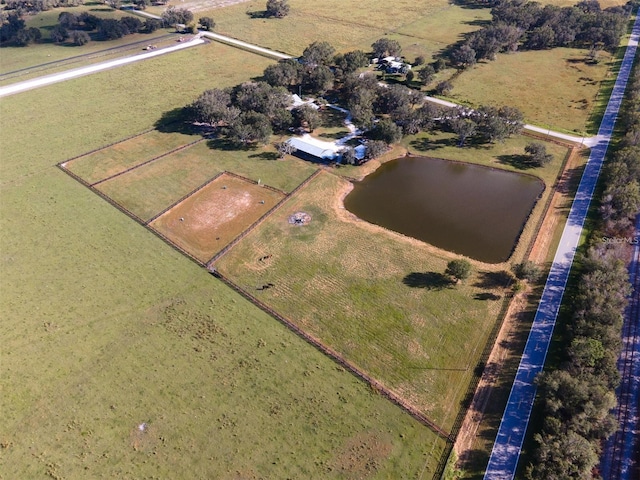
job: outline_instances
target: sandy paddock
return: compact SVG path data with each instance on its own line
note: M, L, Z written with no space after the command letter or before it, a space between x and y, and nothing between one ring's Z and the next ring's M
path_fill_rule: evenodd
M208 260L280 201L284 195L246 180L224 174L153 221L150 226L198 259L204 262Z

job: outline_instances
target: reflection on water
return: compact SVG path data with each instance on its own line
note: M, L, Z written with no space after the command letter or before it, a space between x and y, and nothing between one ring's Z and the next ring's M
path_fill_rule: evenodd
M507 260L537 199L544 189L543 181L530 176L478 166L438 159L415 157L409 157L394 160L383 165L361 182L356 183L354 189L345 199L345 208L360 218L367 221L445 249L488 263L497 263Z

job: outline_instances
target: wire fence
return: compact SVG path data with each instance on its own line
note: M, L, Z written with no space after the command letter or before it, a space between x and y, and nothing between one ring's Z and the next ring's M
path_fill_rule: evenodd
M300 328L293 322L280 314L225 276L214 268L210 267L210 271L214 277L218 278L235 291L259 308L270 315L321 352L327 356L358 378L366 383L374 390L404 410L417 420L429 428L440 437L449 442L454 441L448 433L425 415L402 398L368 375L343 357L337 352L319 340Z
M93 183L90 185L93 187L102 183L113 179L120 176L128 173L134 170L149 164L160 159L168 156L193 146L206 140L205 138L201 138L171 150L146 161L128 168L122 171L110 176Z
M314 178L319 175L322 170L320 169L315 171L287 195L257 220L254 222L208 261L205 263L208 269L213 269L213 263L219 259L244 238L267 218L280 208L297 192L306 185ZM276 189L275 191L283 193ZM240 178L245 178L243 177L237 176Z

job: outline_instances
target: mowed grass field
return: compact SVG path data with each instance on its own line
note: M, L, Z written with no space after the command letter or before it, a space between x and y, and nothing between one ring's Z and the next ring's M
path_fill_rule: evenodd
M285 160L269 160L276 154L272 146L244 151L222 150L212 149L210 145L203 141L157 159L125 173L105 180L94 187L142 219L148 220L225 170L262 183L286 192L291 191L314 171L315 167L292 158ZM110 151L114 151L114 158L121 149L120 144L97 153L108 158ZM80 159L69 163L72 168L84 159ZM86 157L92 164L94 158ZM172 135L168 135L168 140L172 141Z
M176 133L164 133L157 130L151 131L89 154L65 163L63 167L80 177L90 184L97 182L122 173L126 170L150 161L160 156L165 155L170 151L184 146L199 139L199 136Z
M1 99L0 106L3 134L0 138L0 246L0 287L1 333L3 340L0 408L3 413L1 470L6 478L91 477L129 478L190 476L197 478L416 478L430 478L444 445L442 440L237 295L153 235L55 167L56 163L149 128L166 112L188 103L207 87L231 85L262 70L268 61L212 44L202 51L197 49ZM216 60L225 55L227 64L237 57L243 68L223 69Z
M216 267L220 272L335 350L406 399L445 429L451 428L476 363L503 302L480 300L488 291L500 297L503 292L488 280L496 274L481 268L471 279L455 287L447 285L443 275L448 258L437 254L426 245L353 219L341 207L341 194L349 190L349 182L324 171L217 262ZM291 225L287 218L298 210L311 214L311 223L303 226ZM257 291L255 285L274 284L269 290ZM267 261L258 261L263 256L270 256Z
M526 51L500 55L493 62L481 62L453 80L454 87L450 98L456 102L466 102L473 106L486 105L508 105L521 109L527 122L550 128L580 133L595 134L589 121L602 81L608 78L611 56L605 52L600 52L600 63L593 65L586 64L584 60L588 52L584 50L559 48L545 51Z
M311 2L304 0L290 0L290 14L282 19L251 18L247 13L264 11L266 2L253 0L221 9L216 9L206 12L198 12L196 16L210 15L215 19L217 32L294 55L300 55L309 44L318 40L329 41L339 52L357 49L368 51L375 40L387 35L398 40L403 46L408 59L412 61L415 55L424 55L428 58L459 39L461 34L477 29L479 21L490 19L489 10L467 8L442 0L399 0L394 2L392 7L386 2L379 0L354 1L326 0L319 2Z

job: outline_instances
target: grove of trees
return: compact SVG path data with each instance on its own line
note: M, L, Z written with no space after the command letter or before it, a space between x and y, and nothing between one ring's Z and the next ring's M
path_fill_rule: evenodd
M536 50L560 47L578 47L613 51L618 46L621 36L625 32L628 16L631 10L631 2L624 7L617 6L601 9L597 0L583 0L573 6L562 7L525 0L499 0L492 3L492 23L470 34L462 44L451 52L449 57L452 64L462 69L470 67L480 60L494 60L498 53L525 49Z
M267 0L266 7L266 13L268 17L282 18L288 15L290 10L290 6L287 0Z
M70 39L74 45L81 46L91 41L92 37L97 40L114 40L133 33L153 32L161 25L159 21L154 19L149 19L142 23L137 17L129 16L123 17L119 20L112 18L103 18L84 12L77 14L63 10L58 17L58 23L50 31L50 39L55 43L61 43ZM0 27L0 43L7 43L19 46L25 46L33 42L41 41L41 31L36 27L27 28L23 19L16 13L7 14L6 20Z
M189 107L191 118L195 121L207 124L215 129L218 133L237 145L246 146L252 144L267 144L273 131L286 131L293 123L293 117L287 109L291 99L286 89L279 87L274 87L264 82L246 82L232 88L224 89L214 89L203 92Z

